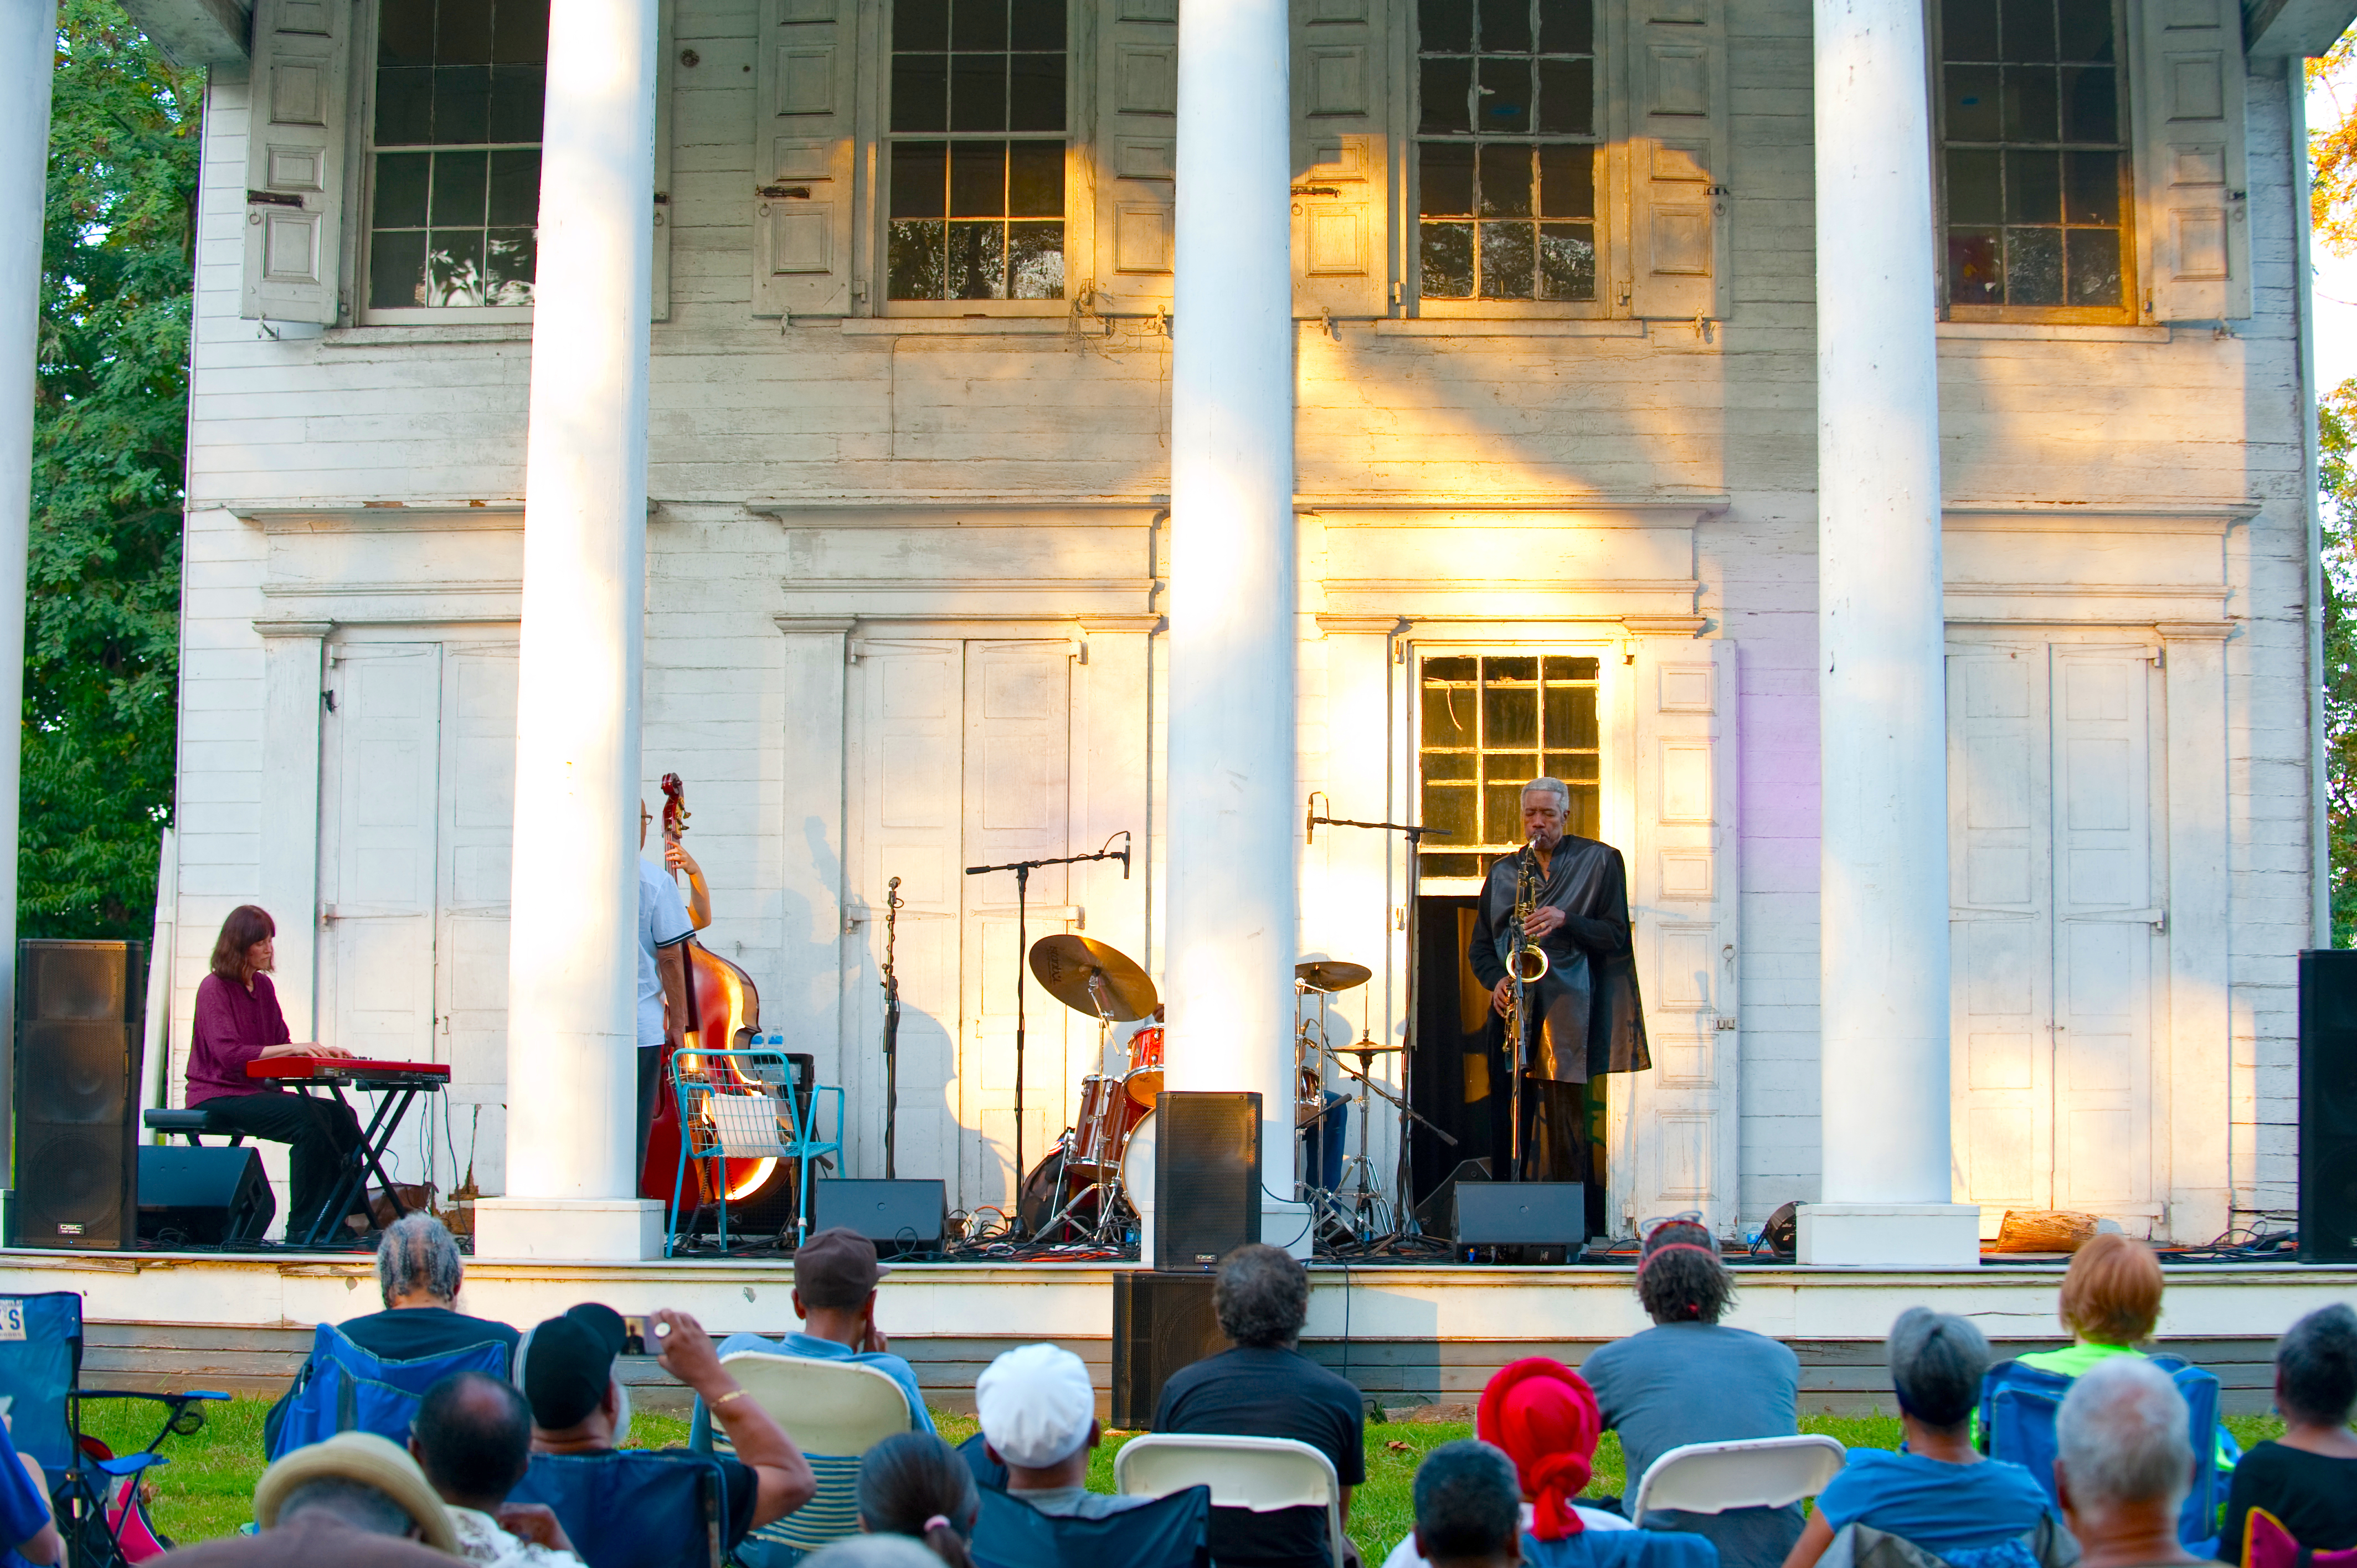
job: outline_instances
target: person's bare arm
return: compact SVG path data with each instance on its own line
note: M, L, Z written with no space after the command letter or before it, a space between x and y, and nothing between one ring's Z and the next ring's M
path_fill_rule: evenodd
M540 1504L507 1502L500 1505L495 1517L501 1529L523 1541L553 1551L577 1553L552 1508Z
M1784 1561L1781 1568L1813 1568L1832 1542L1834 1531L1823 1512L1813 1510L1803 1532Z
M684 872L688 881L688 895L685 905L692 927L698 931L711 925L712 916L709 889L699 865L680 843L666 843L664 855L666 868L675 875Z
M684 942L657 949L657 961L665 1007L665 1026L670 1044L676 1047L683 1044L684 1020L688 1018Z
M52 1518L33 1536L15 1548L16 1552L31 1563L48 1568L63 1562L65 1554L64 1541ZM46 1503L49 1492L45 1475L38 1463L30 1455L19 1453L17 1460Z
M767 1412L747 1395L721 1366L715 1345L692 1316L667 1307L649 1315L662 1348L657 1359L663 1369L695 1391L733 1444L737 1458L755 1471L758 1485L751 1523L757 1528L791 1513L816 1496L816 1480L808 1462Z
M1344 1486L1340 1491L1339 1507L1340 1520L1347 1526L1352 1498L1355 1488Z

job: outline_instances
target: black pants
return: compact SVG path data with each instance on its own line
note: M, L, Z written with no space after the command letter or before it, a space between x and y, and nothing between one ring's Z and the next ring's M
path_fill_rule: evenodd
M631 1173L634 1188L646 1162L651 1122L654 1116L661 1087L661 1049L642 1047L637 1049L637 1102L635 1159Z
M1544 1182L1585 1182L1592 1179L1584 1085L1524 1076L1522 1086L1522 1131L1520 1168L1511 1178L1503 1177L1510 1163L1512 1084L1501 1047L1493 1052L1490 1098L1493 1155L1492 1166L1503 1178Z
M285 1091L210 1099L200 1104L218 1122L246 1136L289 1144L292 1182L286 1234L290 1243L307 1237L345 1175L347 1156L363 1142L355 1111L338 1098ZM365 1183L353 1195L351 1212L368 1214Z

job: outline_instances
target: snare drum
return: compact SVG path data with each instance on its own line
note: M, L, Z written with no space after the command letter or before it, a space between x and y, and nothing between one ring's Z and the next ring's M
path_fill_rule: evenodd
M1149 1110L1131 1129L1120 1164L1120 1173L1125 1193L1133 1208L1142 1211L1153 1204L1157 1137L1155 1113Z

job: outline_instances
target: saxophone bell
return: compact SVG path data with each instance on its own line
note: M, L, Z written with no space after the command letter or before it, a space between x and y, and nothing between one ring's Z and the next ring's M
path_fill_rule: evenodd
M1536 911L1536 890L1530 849L1527 844L1518 856L1516 896L1513 917L1516 931L1526 931L1531 918ZM1510 970L1512 978L1524 984L1533 983L1544 977L1551 968L1548 957L1536 941L1526 940L1512 956Z

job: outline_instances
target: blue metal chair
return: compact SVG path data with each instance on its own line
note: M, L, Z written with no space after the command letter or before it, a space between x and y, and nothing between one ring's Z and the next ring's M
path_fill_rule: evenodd
M532 1455L525 1478L510 1493L510 1500L550 1507L588 1568L716 1568L728 1554L722 1538L732 1513L724 1472L714 1457L674 1449L573 1455Z
M680 1118L681 1149L669 1215L666 1256L675 1251L682 1239L683 1201L689 1161L772 1158L798 1163L796 1244L809 1234L812 1164L821 1158L840 1155L844 1113L843 1089L814 1083L814 1058L783 1051L783 1036L770 1036L739 1050L677 1050L672 1059L671 1077ZM727 1206L725 1183L712 1183L721 1247L727 1247ZM832 1132L821 1136L820 1101L832 1096Z
M1207 1568L1211 1491L1207 1486L1194 1486L1170 1493L1137 1508L1095 1519L1049 1517L1009 1493L983 1489L970 1553L982 1568Z
M270 1411L264 1423L264 1455L272 1461L345 1430L359 1430L380 1435L399 1444L407 1441L413 1420L425 1394L441 1379L460 1371L479 1371L502 1380L511 1374L506 1344L494 1339L460 1349L412 1359L384 1359L357 1345L335 1325L320 1324L316 1326L314 1347L292 1389Z
M2074 1379L2008 1360L1991 1367L1984 1376L1979 1408L1980 1438L1989 1456L2023 1465L2057 1502L2054 1466L2057 1445L2054 1422ZM2240 1450L2219 1423L2220 1385L2216 1376L2173 1355L2156 1355L2149 1361L2170 1377L2188 1404L2190 1439L2196 1463L2195 1475L2179 1518L2180 1541L2198 1555L2209 1555L2219 1533L2219 1514L2229 1488L2220 1467L2222 1437L2230 1457Z

